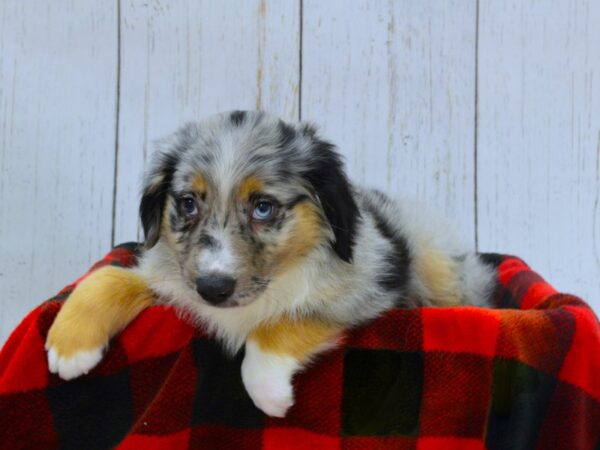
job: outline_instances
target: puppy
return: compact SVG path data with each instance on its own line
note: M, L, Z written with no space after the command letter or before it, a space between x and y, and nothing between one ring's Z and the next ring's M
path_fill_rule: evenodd
M345 175L340 157L331 144L321 139L310 124L288 124L263 112L235 112L216 115L198 123L189 124L159 144L150 169L145 177L140 213L145 235L145 250L135 269L105 267L92 273L77 286L62 308L47 336L49 370L68 380L86 373L98 363L110 339L124 328L142 309L157 301L171 304L213 332L232 354L246 344L241 377L255 405L270 416L283 417L293 402L292 378L311 358L337 344L344 330L368 321L394 307L486 305L493 282L493 271L457 240L443 225L422 214L420 209L407 203L393 201L380 192L353 187Z

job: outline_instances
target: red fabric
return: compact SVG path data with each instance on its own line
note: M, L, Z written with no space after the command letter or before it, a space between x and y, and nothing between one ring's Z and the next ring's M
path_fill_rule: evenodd
M102 363L87 376L67 383L48 372L43 344L49 327L75 283L30 313L15 330L0 353L0 449L38 448L87 448L151 449L168 448L310 449L398 448L403 449L486 449L506 448L593 449L600 445L600 328L597 318L582 300L557 292L518 258L498 255L485 256L498 269L498 285L495 296L496 309L465 308L393 310L369 324L348 332L341 347L318 358L313 365L295 379L296 402L284 420L266 417L254 407L244 391L239 372L242 355L227 359L214 339L179 318L171 308L159 306L147 309L115 340ZM135 264L134 247L119 247L93 268L109 264L128 266Z

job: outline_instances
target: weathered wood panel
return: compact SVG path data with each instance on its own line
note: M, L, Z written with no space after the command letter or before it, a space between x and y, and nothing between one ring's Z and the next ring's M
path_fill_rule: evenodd
M479 70L478 171L479 247L483 250L495 250L519 254L558 288L584 296L600 310L600 36L600 2L583 0L544 1L532 2L498 0L480 2L479 44L478 61Z
M352 178L361 183L379 188L392 194L413 197L457 222L464 239L474 243L475 218L474 197L474 143L476 2L450 1L399 1L389 2L304 0L303 27L302 118L322 125L323 134L333 140L345 155Z
M110 248L111 236L115 139L117 27L116 3L58 0L50 3L8 1L0 2L0 309L0 344L26 312L76 277Z
M322 125L323 134L340 146L353 179L397 195L412 196L456 221L468 242L478 240L480 250L518 253L560 289L582 295L600 311L600 16L600 3L590 0L498 1L473 2L455 1L395 1L237 0L215 1L117 0L99 3L61 0L52 2L0 2L0 280L0 343L26 311L75 277L110 247L112 229L115 243L138 238L137 219L139 181L154 141L184 123L222 110L262 108L292 120L299 116ZM114 188L116 195L114 228L112 219ZM114 185L115 157L118 182Z
M187 121L196 120L219 111L238 109L263 109L289 119L296 119L298 114L299 55L299 16L300 6L298 1L263 0L215 2L211 0L193 1L136 0L123 2L121 14L121 62L119 142L115 242L138 239L137 218L140 178L152 148L152 141L173 131Z

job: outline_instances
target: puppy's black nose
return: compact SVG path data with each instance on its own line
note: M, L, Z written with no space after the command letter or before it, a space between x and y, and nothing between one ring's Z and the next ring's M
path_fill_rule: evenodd
M197 292L208 302L214 305L218 305L228 299L233 293L235 289L236 281L234 278L224 275L211 274L213 275L202 276L197 278L196 281Z

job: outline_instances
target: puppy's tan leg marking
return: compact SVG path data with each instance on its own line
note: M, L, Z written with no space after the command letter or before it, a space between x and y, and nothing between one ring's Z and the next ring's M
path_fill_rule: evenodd
M458 269L458 263L438 249L431 247L426 247L420 256L416 259L415 264L417 275L422 282L428 294L429 300L436 306L455 306L462 303L457 271Z
M284 417L288 409L294 402L293 396L292 379L295 373L301 369L303 364L316 354L334 346L341 331L340 327L325 322L312 319L283 319L274 323L263 325L252 332L246 342L246 352L242 367L242 379L249 394L256 406L270 416Z
M62 307L48 333L46 344L50 372L57 373L64 379L71 379L86 373L90 370L101 360L103 352L111 338L117 334L145 308L153 302L153 295L143 278L130 270L108 266L97 270L81 281Z
M306 318L293 320L294 319L284 318L276 322L262 325L253 331L249 336L249 340L255 341L262 351L279 355L295 357L293 358L303 361L311 356L317 348L328 342L338 334L341 328L333 324L315 319Z

